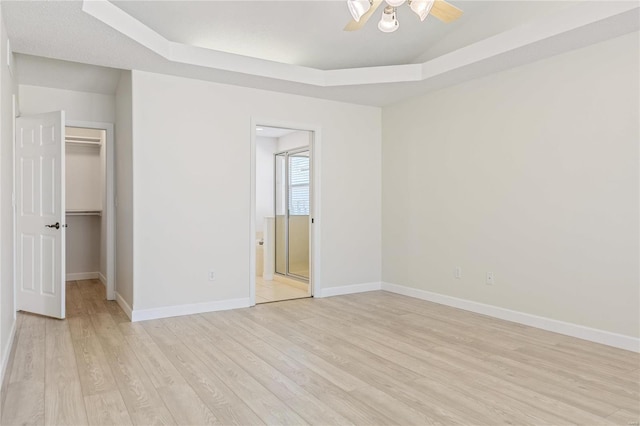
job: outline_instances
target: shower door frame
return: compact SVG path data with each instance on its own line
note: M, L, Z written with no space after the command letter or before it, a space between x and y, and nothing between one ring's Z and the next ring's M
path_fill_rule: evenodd
M311 232L313 205L313 156L311 142L310 145L296 148L274 153L274 222L275 228L274 273L282 276L291 277L306 282L309 286L309 293L311 296L311 290L310 286L311 278ZM309 228L308 244L309 256L308 262L309 278L290 272L290 255L289 251L290 219L290 205L289 156L308 151L309 165L309 216L308 214ZM278 231L277 222L278 200L277 179L278 175L277 164L277 157L284 155L285 172L284 175L285 186L284 197L286 205L284 243L285 241L285 273L277 272L277 237Z

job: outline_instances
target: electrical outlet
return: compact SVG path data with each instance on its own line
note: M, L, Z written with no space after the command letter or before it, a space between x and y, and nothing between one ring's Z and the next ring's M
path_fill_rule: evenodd
M489 285L493 285L494 283L494 276L493 272L487 272L486 275L486 284Z
M211 270L210 272L209 270L208 277L209 281L215 281L216 277L216 275L215 271Z
M454 272L454 277L457 279L461 279L462 277L462 268L458 266L459 267L455 267Z

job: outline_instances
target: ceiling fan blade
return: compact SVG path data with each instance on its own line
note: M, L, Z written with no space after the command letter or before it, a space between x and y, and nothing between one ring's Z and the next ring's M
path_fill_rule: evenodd
M373 3L370 8L360 19L360 21L356 21L352 19L344 28L344 31L354 31L358 30L364 26L367 22L371 16L378 8L382 4L383 0L373 0Z
M434 16L438 19L446 23L452 22L456 20L463 14L462 10L443 0L436 0L433 5L431 9L430 14Z

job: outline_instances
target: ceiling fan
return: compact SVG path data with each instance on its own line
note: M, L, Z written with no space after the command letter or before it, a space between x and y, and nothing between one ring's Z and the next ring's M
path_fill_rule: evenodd
M384 32L393 32L400 26L396 16L396 8L402 5L406 2L422 21L430 14L442 21L448 23L457 19L462 15L463 11L444 0L347 0L348 7L353 19L344 28L345 31L353 31L358 30L363 27L383 2L386 4L381 19L378 24L378 28Z

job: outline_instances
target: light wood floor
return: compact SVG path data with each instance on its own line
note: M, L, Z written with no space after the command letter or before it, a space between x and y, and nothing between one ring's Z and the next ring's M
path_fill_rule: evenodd
M114 302L104 302L102 285L89 281L68 284L68 320L61 321L20 313L16 349L2 411L2 425L25 424L125 425L130 424L264 424L432 424L608 424L631 425L639 422L639 355L632 353L389 293L374 292L320 299L306 299L262 305L252 308L130 324Z
M261 277L256 277L256 304L264 303L302 298L310 297L309 294L307 284L301 282L290 278L276 275L273 280L266 280Z

